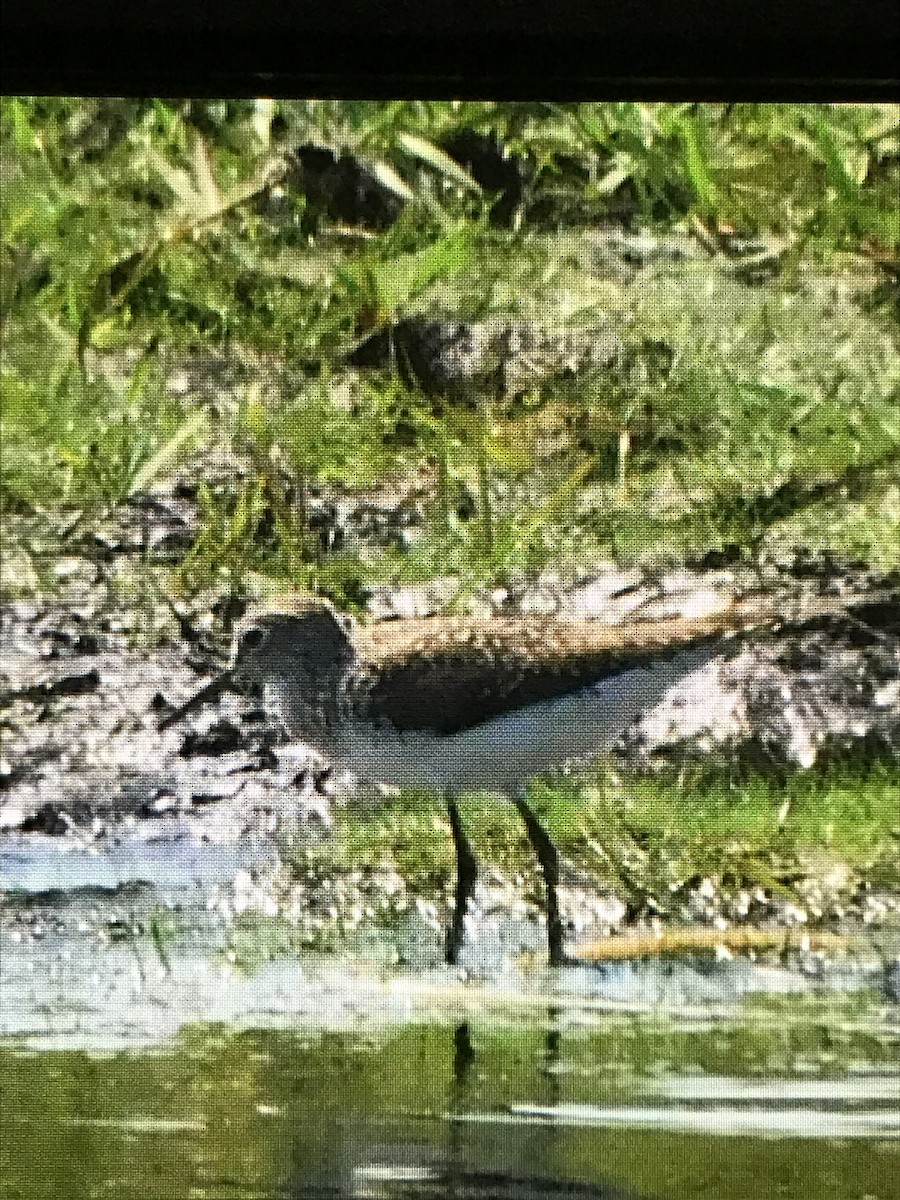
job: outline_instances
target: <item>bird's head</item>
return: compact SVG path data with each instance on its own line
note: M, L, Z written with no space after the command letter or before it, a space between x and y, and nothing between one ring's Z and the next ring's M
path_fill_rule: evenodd
M229 675L234 687L257 689L271 682L285 681L294 688L319 690L344 681L354 666L355 656L347 622L326 602L317 598L303 598L286 607L253 611L245 617L236 630Z
M335 711L353 676L356 659L348 623L322 598L303 596L280 601L267 607L252 610L237 626L229 665L215 678L157 724L160 729L166 729L207 701L214 701L226 690L260 695L289 717L297 717L309 711L329 715Z

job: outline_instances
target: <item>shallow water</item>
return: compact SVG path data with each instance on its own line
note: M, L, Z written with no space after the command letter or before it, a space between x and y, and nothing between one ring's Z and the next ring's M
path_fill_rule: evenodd
M900 1030L875 1021L876 1011L861 1004L756 1000L736 1020L689 1030L664 1017L602 1014L556 1005L523 1015L487 1007L469 1020L416 1021L375 1031L230 1030L225 1026L196 1026L155 1052L33 1051L8 1039L0 1051L4 1091L4 1195L20 1200L114 1196L123 1200L252 1200L312 1197L602 1198L687 1197L890 1200L900 1173Z
M551 1200L555 1197L826 1200L891 1200L900 1174L900 1008L883 989L878 956L771 963L707 958L629 961L555 971L519 965L485 925L479 936L487 969L467 981L443 965L400 970L375 961L278 954L241 967L227 953L234 930L223 916L217 886L267 850L196 849L189 840L145 845L125 840L104 855L54 839L8 839L0 863L5 898L0 929L0 1077L3 1083L0 1195L15 1200L288 1200L362 1197ZM406 958L430 939L439 956L440 930L408 928Z

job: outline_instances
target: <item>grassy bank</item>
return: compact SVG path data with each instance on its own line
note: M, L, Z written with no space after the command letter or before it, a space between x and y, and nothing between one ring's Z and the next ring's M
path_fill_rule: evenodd
M608 770L579 781L534 783L530 800L565 855L567 882L581 893L615 897L622 912L610 923L620 932L658 917L668 924L762 929L789 926L846 933L863 928L873 917L897 926L882 902L900 886L900 773L894 759L833 762L802 774L713 769L624 775ZM319 846L286 852L287 869L272 890L296 917L295 931L278 921L268 930L275 946L304 942L337 949L371 924L391 926L416 903L436 904L439 912L450 902L455 866L449 828L439 797L406 793L367 810L339 809L334 830ZM543 884L517 815L510 805L489 797L468 796L460 806L485 879L503 909L524 898L540 903ZM252 916L253 947L237 938L248 954L265 953L266 936L260 940L258 919Z
M261 577L283 586L315 585L352 605L372 582L458 571L472 587L555 562L733 553L759 556L806 545L897 567L900 541L896 199L900 112L895 106L759 105L196 102L3 98L3 276L4 502L10 594L50 587L53 560L127 499L189 480L199 513L193 548L174 569L145 554L139 569L165 594L245 593ZM624 342L620 365L569 385L543 381L513 402L482 395L476 410L439 403L394 368L352 369L347 356L365 335L393 330L402 319L435 311L459 319L535 319L571 329L606 322ZM322 546L308 500L367 491L422 509L414 537L401 548ZM616 258L596 236L605 229L678 244L677 252L633 248ZM172 386L181 361L210 363L195 390ZM232 477L213 479L210 463L234 455ZM505 168L496 179L483 175L485 158Z

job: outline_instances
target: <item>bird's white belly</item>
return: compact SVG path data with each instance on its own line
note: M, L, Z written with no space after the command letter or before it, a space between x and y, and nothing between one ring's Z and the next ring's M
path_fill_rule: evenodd
M631 670L563 696L529 705L454 734L444 735L423 731L398 731L392 727L350 723L338 738L333 755L338 765L362 777L398 786L452 789L510 791L538 773L576 761L588 761L609 750L640 714L653 708L681 679L704 666L719 651L708 646L689 650L645 670Z

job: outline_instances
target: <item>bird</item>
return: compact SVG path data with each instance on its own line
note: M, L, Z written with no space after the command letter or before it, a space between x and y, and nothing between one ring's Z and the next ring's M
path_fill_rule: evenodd
M681 680L722 654L728 640L750 629L844 613L854 601L840 596L809 597L793 614L775 597L707 594L695 613L612 625L551 615L435 616L357 624L322 597L303 593L251 611L237 624L229 667L158 724L168 728L199 704L227 689L261 697L266 710L278 716L289 738L302 741L338 768L384 785L431 788L444 794L456 855L456 895L445 947L446 961L458 964L465 936L465 919L477 879L478 865L459 813L458 795L466 790L499 793L515 805L542 872L545 887L548 955L552 967L570 964L558 895L561 854L527 800L527 784L533 777L554 768L590 763L609 750L638 717L661 701Z

